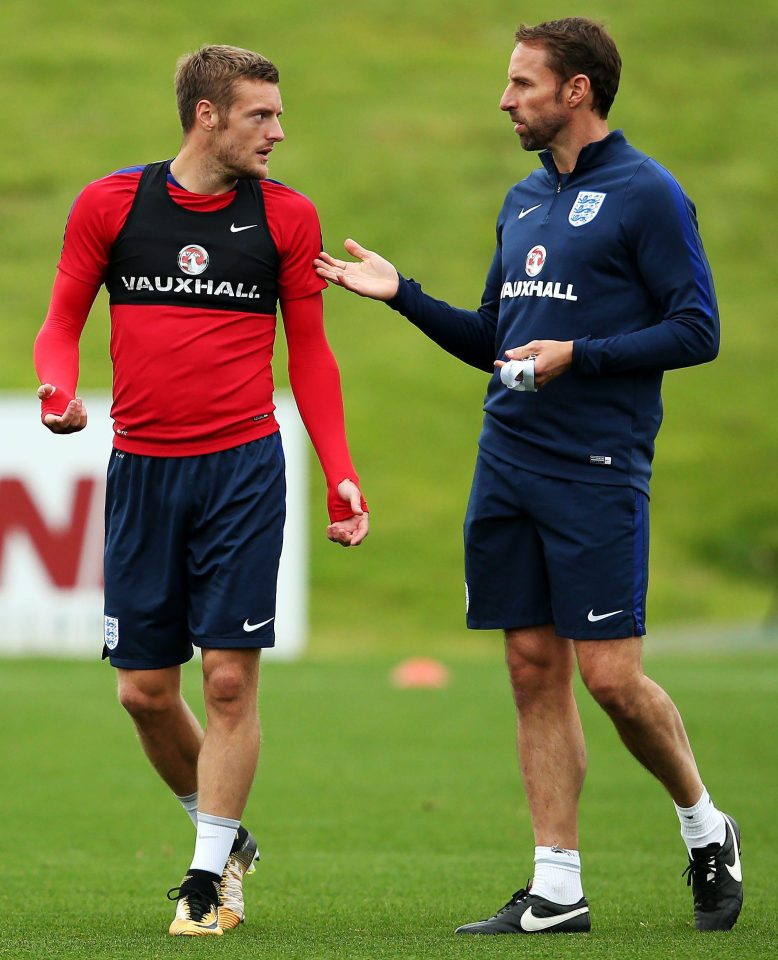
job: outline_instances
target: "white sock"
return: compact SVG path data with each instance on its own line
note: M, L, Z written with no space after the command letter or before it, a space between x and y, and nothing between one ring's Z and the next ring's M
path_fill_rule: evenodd
M179 801L194 825L197 829L197 819L198 793L194 792L193 794L186 796L176 796L176 799Z
M221 877L232 847L240 821L199 812L197 816L197 837L194 855L191 865L191 869L204 870Z
M690 853L693 848L702 848L711 843L723 844L726 837L726 824L722 813L718 811L704 786L702 796L696 804L689 808L679 807L676 803L675 807L681 826L681 835Z
M555 847L535 846L535 871L530 890L531 894L543 897L555 903L567 905L577 903L583 896L581 881L581 865L579 851Z

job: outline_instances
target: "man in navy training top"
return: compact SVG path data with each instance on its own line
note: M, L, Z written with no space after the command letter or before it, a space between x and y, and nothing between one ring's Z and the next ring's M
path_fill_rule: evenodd
M660 392L663 371L710 361L718 354L719 326L715 296L692 205L670 173L607 127L607 115L618 88L621 60L612 39L600 25L579 17L519 28L500 109L508 113L524 150L541 151L542 167L509 190L497 221L497 245L480 307L470 312L431 298L384 259L349 239L344 246L359 262L343 262L323 253L316 263L319 275L360 295L386 301L449 352L477 368L491 372L476 468L465 524L467 626L505 630L506 657L519 719L518 748L536 844L534 879L491 918L459 927L460 934L583 932L591 927L581 883L577 813L586 764L584 738L571 684L575 660L588 690L610 717L627 748L663 784L675 803L688 853L696 927L701 930L731 929L742 905L738 825L714 806L701 780L679 713L667 694L642 672L641 651L648 572L648 492L654 441L662 416Z
M86 408L76 395L80 333L102 283L110 294L114 445L109 465L106 504L104 655L118 671L119 698L135 723L143 750L198 827L194 858L181 886L168 894L178 902L171 935L218 936L244 920L243 878L257 858L257 841L240 822L254 776L259 746L257 695L260 650L274 645L276 585L285 514L284 457L274 413L271 363L280 303L288 345L290 385L326 476L330 540L356 547L368 533L368 516L347 446L339 372L323 331L322 281L312 267L322 243L316 208L305 196L267 177L270 154L283 139L278 70L267 58L248 50L216 44L182 57L175 77L184 140L173 160L122 169L89 185L79 194L69 217L49 311L34 348L43 422L54 433L71 433L86 427ZM201 647L207 727L203 730L180 693L180 666L193 656L193 644Z

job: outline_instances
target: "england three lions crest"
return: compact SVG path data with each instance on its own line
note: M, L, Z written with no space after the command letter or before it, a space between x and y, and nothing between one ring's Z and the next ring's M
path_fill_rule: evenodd
M597 215L607 195L606 193L593 192L589 191L580 191L569 213L568 218L570 224L575 227L584 225L592 221Z

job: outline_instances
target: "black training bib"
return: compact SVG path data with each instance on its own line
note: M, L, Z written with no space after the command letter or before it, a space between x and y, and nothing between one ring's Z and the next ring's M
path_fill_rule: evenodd
M235 199L224 209L213 212L192 211L180 206L170 197L167 187L168 160L145 166L130 213L113 246L105 282L112 304L167 305L236 311L275 315L278 297L277 280L279 256L268 227L261 187L256 180L238 180Z

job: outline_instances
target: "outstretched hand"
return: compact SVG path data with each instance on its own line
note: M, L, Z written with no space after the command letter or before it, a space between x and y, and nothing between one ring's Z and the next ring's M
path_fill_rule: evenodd
M327 536L332 541L346 547L360 545L368 534L369 521L367 513L363 511L361 504L361 492L353 481L346 479L337 486L338 494L342 500L349 504L352 511L352 516L344 520L334 522L327 527Z
M45 426L52 432L56 434L68 434L83 430L87 423L87 412L82 400L78 397L70 401L62 416L47 413L43 419ZM56 387L49 383L40 385L36 394L41 401L48 399L53 396L56 391Z
M361 296L383 301L391 300L397 293L399 285L399 278L396 268L389 262L376 253L365 249L352 239L347 239L343 246L351 256L358 258L358 262L348 262L336 259L323 251L314 262L314 266L319 276L356 293Z

